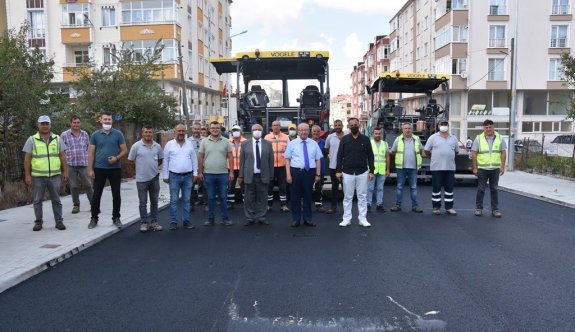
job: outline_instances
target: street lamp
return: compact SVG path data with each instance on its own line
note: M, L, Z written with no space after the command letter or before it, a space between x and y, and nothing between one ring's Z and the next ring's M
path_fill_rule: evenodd
M248 31L249 30L246 30L242 31L233 35L230 36L230 38L236 37L236 36L247 33Z

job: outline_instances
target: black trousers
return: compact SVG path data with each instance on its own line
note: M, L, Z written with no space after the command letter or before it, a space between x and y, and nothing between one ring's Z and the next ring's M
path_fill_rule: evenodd
M336 170L334 169L329 169L331 182L332 186L331 193L331 206L334 210L336 208L339 194L339 187L341 183L337 177L336 176Z
M285 165L284 167L274 167L274 176L268 185L268 205L272 207L273 203L274 183L277 181L279 192L280 205L287 205L287 193L286 172Z
M488 183L489 183L489 186L491 198L491 207L492 211L498 209L498 191L499 169L488 170L484 169L478 169L477 173L478 181L478 189L476 197L476 209L483 209L483 203L485 191Z
M110 169L98 168L94 168L95 179L93 185L93 196L91 204L91 217L97 219L100 212L100 204L103 191L107 180L109 181L112 193L113 201L113 205L112 218L120 218L121 196L120 188L121 182L121 169L119 168Z
M443 197L444 205L446 210L453 208L454 204L454 193L453 193L455 181L455 171L441 170L443 171L432 171L432 206L437 209L441 208L441 192L443 187Z

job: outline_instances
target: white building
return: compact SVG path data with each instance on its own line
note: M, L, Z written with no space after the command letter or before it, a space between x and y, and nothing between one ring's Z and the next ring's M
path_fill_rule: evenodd
M544 134L546 142L561 134L574 133L573 121L565 119L566 107L574 91L562 80L559 68L561 53L570 51L575 42L571 37L575 29L571 0L520 1L517 9L518 0L409 0L390 21L390 70L411 71L434 73L447 73L452 75L451 86L450 115L452 131L464 141L468 136L474 137L482 131L481 124L487 118L494 120L499 133L508 134L510 124L512 59L511 43L516 34L517 24L517 138L529 138L541 141ZM406 109L411 110L424 104L423 98L404 95ZM445 104L441 91L437 97L439 104Z
M31 27L29 38L31 46L37 46L55 61L54 85L65 91L69 91L69 83L75 79L69 69L73 67L85 67L87 71L94 66L110 65L115 63L113 54L124 46L143 51L148 47L153 47L158 39L162 39L165 46L162 56L162 62L167 65L158 78L167 93L176 96L182 104L182 78L180 74L178 45L181 50L188 109L195 119L208 119L210 115L221 115L220 99L225 77L220 78L209 61L210 57L230 56L231 50L230 28L231 24L230 10L231 0L148 0L144 1L114 0L3 0L0 11L6 6L0 25L9 28L17 28L26 21ZM74 98L74 91L69 94Z

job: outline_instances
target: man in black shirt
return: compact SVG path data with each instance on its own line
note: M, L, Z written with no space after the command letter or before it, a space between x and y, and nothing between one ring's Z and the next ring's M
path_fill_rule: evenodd
M345 227L351 224L352 212L352 204L354 192L357 192L359 216L359 225L370 228L371 224L366 220L367 206L367 193L368 181L372 180L374 176L374 155L369 138L359 133L359 120L356 118L349 118L348 123L351 134L346 135L341 139L337 156L337 162L336 175L340 181L343 177L344 202L343 200L344 210L343 219L339 226Z

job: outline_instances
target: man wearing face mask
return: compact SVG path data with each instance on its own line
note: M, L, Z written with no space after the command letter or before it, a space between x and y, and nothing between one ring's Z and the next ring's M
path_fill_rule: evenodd
M288 127L289 140L291 141L296 139L297 137L297 129L296 125L292 123Z
M123 134L118 130L112 128L113 119L111 112L102 112L100 119L102 129L95 131L91 137L89 149L88 168L88 176L94 180L93 191L93 196L91 204L91 219L88 228L91 229L97 226L98 222L98 216L100 212L100 202L104 187L107 179L109 181L112 193L113 201L112 221L116 227L121 228L122 224L120 220L121 194L120 190L121 180L121 168L120 159L127 155L128 151Z
M239 173L240 165L240 156L242 145L245 139L241 134L241 127L238 125L234 125L232 128L232 134L229 140L232 151L233 162L233 166L234 178L229 183L227 195L227 201L229 209L233 209L236 197L236 193L235 191L237 178Z
M457 215L457 212L453 209L454 203L454 196L453 192L455 181L455 169L456 171L455 157L459 152L459 143L457 138L449 133L449 128L448 119L443 118L439 120L439 131L429 137L424 148L425 155L431 158L430 168L432 175L432 206L434 215L439 215L441 206L441 191L443 187L443 198L446 214L451 215Z
M353 197L355 192L357 194L358 214L359 225L365 227L371 226L366 217L367 209L367 194L368 182L374 178L374 155L370 140L367 136L363 135L359 132L359 119L351 117L348 122L351 134L343 137L340 143L337 156L337 171L336 175L339 180L343 182L344 200L343 204L344 208L343 220L338 224L341 227L351 226Z
M257 123L252 126L252 138L243 142L240 154L240 162L238 176L238 183L241 187L244 182L245 199L244 204L244 212L246 219L245 226L249 226L255 224L255 222L265 225L269 224L266 218L267 210L267 191L268 183L273 180L274 168L274 152L272 147L272 143L262 138L263 127Z

